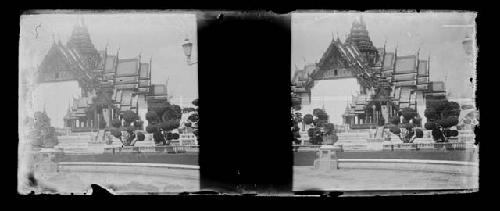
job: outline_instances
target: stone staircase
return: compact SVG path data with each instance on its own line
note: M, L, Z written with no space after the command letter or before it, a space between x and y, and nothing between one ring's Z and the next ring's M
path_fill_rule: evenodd
M358 129L356 130L352 130L348 132L344 133L339 133L337 134L338 138L338 141L333 145L336 146L341 146L344 151L365 151L370 150L372 143L368 143L367 139L371 137L370 136L369 130L365 129Z
M65 135L59 136L58 137L59 144L55 146L56 149L60 149L64 152L75 153L87 153L89 150L89 148L95 148L96 143L93 143L95 138L96 133L87 132L83 132L81 133L73 133L69 135Z

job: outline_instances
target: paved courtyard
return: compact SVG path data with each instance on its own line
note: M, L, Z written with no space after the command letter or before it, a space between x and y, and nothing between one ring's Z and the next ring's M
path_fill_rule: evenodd
M90 194L91 184L97 184L115 194L142 194L163 192L164 193L175 193L187 191L199 191L199 170L194 170L149 168L149 170L126 167L115 166L93 167L87 167L74 166L70 167L62 167L58 173L53 173L49 175L37 178L40 188L53 190L56 194Z
M369 190L397 190L410 189L414 190L437 189L474 189L478 188L478 172L479 170L477 166L461 166L445 165L423 164L416 165L410 164L344 164L340 163L340 170L327 172L314 169L312 166L294 166L294 180L293 191L316 190L332 190L346 191Z

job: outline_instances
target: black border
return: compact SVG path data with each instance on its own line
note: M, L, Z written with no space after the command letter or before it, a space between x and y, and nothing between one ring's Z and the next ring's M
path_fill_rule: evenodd
M494 17L490 16L492 13L487 12L478 8L481 6L467 4L467 6L472 6L468 8L461 5L454 9L478 11L477 24L478 28L478 44L480 48L478 59L478 82L478 89L476 94L478 98L478 106L481 111L481 128L485 128L481 131L495 131L497 119L495 115L488 115L496 112L490 113L488 112L489 106L495 106L495 103L484 103L479 106L479 99L496 101L495 96L496 96L492 91L497 90L495 86L497 77L487 77L495 73L496 65L492 64L489 64L489 61L495 61L495 59L487 57L496 56L497 52L489 52L497 39L497 35L495 31L496 25ZM495 174L489 171L495 170L493 166L495 158L492 156L497 148L493 145L497 143L494 136L491 138L485 138L486 140L482 142L480 157L481 161L480 176L480 191L476 193L464 194L456 194L441 196L430 195L426 196L417 196L389 197L377 198L380 199L385 199L397 201L401 198L410 199L415 199L413 202L421 200L423 202L429 199L439 199L447 202L451 202L455 203L459 200L466 199L473 200L486 196L486 193L495 191L490 184L494 184L494 181L498 178L494 178ZM10 10L15 13L8 18L13 22L8 21L6 22L10 23L8 32L3 34L10 35L8 39L18 39L19 31L19 20L17 17L26 9L21 9L17 10ZM13 65L8 69L17 69L17 68L14 62L7 62L10 61L15 61L16 57L17 57L18 43L12 42L8 42L14 50L10 51L4 50L4 54L12 56L12 60L4 61L9 65ZM5 146L8 147L10 152L14 152L17 147L17 143L14 141L5 141ZM201 86L205 87L201 81L207 79L203 78L200 78L200 98L210 100L209 98L210 94L204 94L202 97L202 93L209 93L207 90L201 91ZM11 163L14 163L13 168L10 168L9 172L17 172L17 152L16 155L9 155L8 157L13 159ZM215 198L236 198L233 196L206 196L201 198L213 200ZM200 76L216 79L215 81L224 81L211 74L201 73ZM9 103L13 101L17 102L17 98L7 89L9 100L8 98ZM7 77L14 79L18 75L13 71L3 71L8 75ZM220 55L215 55L210 52L207 56L203 56L203 58L210 59L214 58L219 59ZM17 134L12 132L7 132L8 138L10 140L15 140ZM237 72L231 74L235 77L245 77L253 74L242 74ZM191 196L187 197L183 196L173 197L179 199L188 199L199 198L199 196ZM35 8L41 8L47 5L39 3L35 4L29 4ZM288 103L288 99L280 98L279 105ZM205 109L208 110L210 106L204 105L205 107L200 111L200 115L210 116L202 113ZM120 7L110 4L102 6L102 8L109 8ZM6 113L12 115L12 117L5 117L9 119L18 119L14 116L14 112L8 112ZM16 183L4 183L2 184L12 184L14 192L17 188ZM201 50L203 44L200 44L200 57L205 54L203 50ZM252 150L243 150L243 155L248 155ZM248 147L250 146L247 144L242 143L237 146ZM391 7L386 4L376 5L377 6ZM226 57L226 59L235 58L236 52L233 56ZM311 201L325 201L322 199L312 199ZM75 4L74 7L85 7L85 5L79 5ZM347 8L341 2L339 7ZM13 80L8 80L7 84L14 83ZM245 82L249 83L249 79L242 79ZM210 68L209 68L207 71L218 71ZM269 120L277 124L278 120ZM12 175L17 181L17 174ZM440 8L439 5L432 5L436 8ZM269 79L265 79L269 81L273 78L273 74ZM8 120L8 125L12 124L12 121ZM137 4L133 7L140 7L142 6ZM321 6L316 5L312 7L319 8ZM482 96L479 90L484 90ZM249 55L249 53L243 53L242 55ZM210 135L204 135L206 139ZM290 53L284 53L282 54L290 55ZM229 73L227 69L224 72L225 73ZM288 76L283 78L288 80ZM492 80L488 84L487 80ZM290 62L286 63L289 67ZM169 6L168 8L177 8ZM200 72L203 67L200 66ZM237 88L232 88L233 90L237 90ZM215 89L206 89L210 91ZM17 109L17 106L11 109ZM9 144L13 144L13 146L8 146ZM58 8L56 6L50 8ZM284 9L288 11L292 9ZM7 85L4 87L12 87ZM285 97L290 93L286 93ZM215 108L216 112L219 109ZM253 168L253 165L248 167ZM249 36L246 38L253 38ZM259 73L263 74L265 71ZM441 9L445 9L442 6ZM490 36L496 36L494 38ZM243 125L249 125L249 123ZM14 137L10 137L11 134ZM281 83L286 84L283 82L279 82ZM204 98L203 96L208 96ZM246 108L251 108L250 106ZM483 135L482 137L487 137Z

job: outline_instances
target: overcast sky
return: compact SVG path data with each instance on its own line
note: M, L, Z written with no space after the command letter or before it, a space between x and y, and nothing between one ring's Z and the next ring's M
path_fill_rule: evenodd
M357 19L362 15L371 39L376 48L382 48L387 39L386 50L393 52L398 45L398 56L416 54L420 47L420 59L426 59L429 55L431 59L431 80L446 81L450 97L465 98L470 98L474 96L472 86L469 82L469 76L475 76L475 71L470 64L470 58L465 55L462 45L466 33L473 35L475 22L475 14L471 13L428 13L296 13L292 14L292 74L295 70L295 64L301 69L304 64L318 62L332 40L332 36L339 37L343 42L351 28L353 21Z
M196 18L194 14L170 13L158 13L154 14L140 13L104 13L102 14L57 14L29 15L21 17L20 46L20 69L35 69L40 64L53 42L53 35L65 45L70 36L74 26L82 16L89 31L93 43L98 50L103 50L108 43L108 53L115 55L119 47L119 55L121 59L137 57L141 53L143 62L148 62L152 56L152 83L164 83L169 78L168 88L171 95L175 98L183 97L186 102L198 97L197 74L197 65L188 66L181 46L185 38L189 38L193 43L193 58L197 58Z

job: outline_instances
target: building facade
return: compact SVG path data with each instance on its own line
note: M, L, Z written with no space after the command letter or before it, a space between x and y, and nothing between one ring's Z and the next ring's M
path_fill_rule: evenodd
M112 119L122 119L123 112L131 110L138 114L140 119L146 124L145 115L148 110L149 102L154 100L163 102L168 100L166 84L151 84L151 70L152 60L144 61L139 54L136 58L120 58L119 50L114 54L108 52L107 46L104 50L98 51L93 44L86 25L82 20L75 25L68 41L65 45L54 40L53 44L38 68L37 75L37 83L43 83L76 80L81 88L81 97L73 100L64 117L65 126L75 131L84 131L109 127Z
M398 55L397 50L388 51L385 46L376 49L371 40L364 22L361 18L352 24L351 30L345 41L333 38L330 44L318 63L313 64L306 68L296 71L292 81L292 91L302 98L302 103L307 105L311 100L311 90L314 86L314 80L332 80L344 78L356 78L360 86L360 93L352 98L352 102L346 108L343 117L344 123L354 128L367 128L378 125L381 121L386 123L402 109L407 107L415 109L419 115L423 119L422 124L426 123L424 113L426 106L426 99L437 96L446 97L445 84L441 82L433 82L429 81L430 59L421 58L418 52L414 55Z

